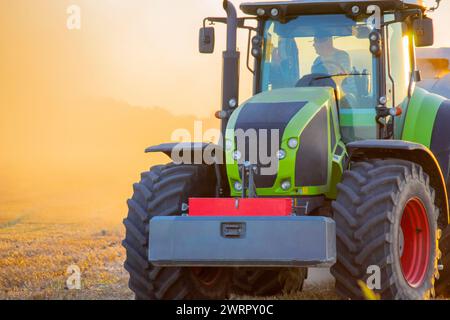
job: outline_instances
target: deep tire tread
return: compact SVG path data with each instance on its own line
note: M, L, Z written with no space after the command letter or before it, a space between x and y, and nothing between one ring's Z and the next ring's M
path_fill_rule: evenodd
M141 181L133 185L134 195L127 202L129 208L128 217L124 221L126 232L126 237L123 243L127 253L125 268L130 273L129 287L135 294L136 299L142 300L165 299L216 299L228 297L228 289L230 280L227 272L223 272L224 276L218 280L218 285L206 290L200 287L199 282L193 281L192 271L188 268L169 268L152 266L148 261L149 220L155 216L166 216L179 215L181 211L181 206L190 196L207 196L214 197L215 189L215 175L212 167L200 165L181 165L169 164L162 166L154 166L147 172L141 174Z
M392 254L394 225L395 220L394 213L397 203L402 192L409 183L421 183L434 209L430 211L429 216L433 223L431 227L436 226L439 212L434 202L434 191L429 184L429 178L420 166L409 161L394 159L376 159L352 163L350 170L344 172L342 181L338 186L338 198L332 204L337 230L337 241L338 259L336 264L330 270L336 281L336 290L343 298L358 299L365 299L357 281L368 279L367 267L371 265L379 265L382 277L381 289L375 291L384 299L416 299L429 296L434 282L433 270L430 266L428 272L429 277L418 292L401 286L394 268L394 259Z

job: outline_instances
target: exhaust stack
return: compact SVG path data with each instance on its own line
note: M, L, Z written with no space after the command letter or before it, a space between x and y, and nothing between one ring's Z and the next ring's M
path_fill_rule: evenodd
M222 118L221 129L223 138L225 137L225 133L229 116L232 110L239 105L239 78L240 56L240 52L237 51L237 36L238 20L235 6L227 0L224 0L223 6L227 14L227 42L226 51L223 52L223 68L222 91L222 113L227 116Z

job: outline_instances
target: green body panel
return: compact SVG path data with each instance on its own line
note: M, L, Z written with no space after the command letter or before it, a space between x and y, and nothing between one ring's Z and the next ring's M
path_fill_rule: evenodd
M340 118L341 116L340 122L341 126L356 127L354 126L374 127L375 129L376 125L374 119L375 119L376 113L374 108L366 108L362 109L340 109Z
M401 139L407 141L419 143L429 148L430 148L433 129L437 113L440 106L445 99L439 95L433 94L421 88L416 87L406 111L406 113L403 124L400 121L399 125L403 125L403 131Z
M372 139L376 139L376 121L375 123L376 113L375 108L341 108L339 112L340 114L340 120L341 132L343 141L348 142L359 140Z
M341 141L338 119L339 119L335 102L333 89L329 88L311 88L295 88L281 89L260 93L242 104L232 115L228 123L226 134L226 138L228 145L233 147L226 151L226 168L232 196L238 196L242 193L234 190L234 183L240 179L238 164L233 158L233 153L237 146L235 144L235 130L236 124L240 111L244 108L247 103L265 103L298 102L303 101L307 103L289 122L286 127L282 138L280 148L286 151L286 157L278 162L278 172L274 186L270 188L257 188L257 196L302 196L325 195L331 198L335 198L336 194L336 185L340 180L343 169L343 162L346 155L345 146ZM302 133L314 117L324 106L327 110L328 118L328 126L322 129L327 130L328 140L328 155L327 184L320 186L295 186L295 171L297 152L302 143L300 137ZM332 151L331 140L331 131L334 127L336 141L341 147L341 155L334 155L336 145ZM290 138L299 138L299 144L295 150L288 147L287 143ZM290 180L292 187L289 191L281 190L281 181ZM334 125L330 126L332 120Z
M285 129L281 142L280 148L286 151L286 157L278 162L278 171L274 186L270 188L257 188L257 196L305 196L324 195L330 199L335 199L337 194L336 186L341 180L342 174L345 169L344 164L347 157L347 153L344 141L346 137L341 137L341 129L348 127L367 132L368 137L355 137L370 139L372 134L372 128L375 129L375 109L341 109L339 116L335 102L334 93L331 88L319 87L309 87L307 88L295 88L279 89L258 94L242 104L230 117L226 133L226 139L231 147L226 153L226 166L228 179L231 190L231 196L240 196L241 192L234 190L234 183L240 180L240 176L238 164L233 158L233 153L236 149L234 132L240 112L248 103L276 103L305 101L306 105L290 120ZM328 151L327 184L319 186L295 186L295 171L297 152L301 144L301 135L314 117L324 106L328 110L328 126L322 130L327 130L329 144ZM418 143L430 148L434 124L439 107L445 99L420 88L416 87L408 104L405 103L404 111L401 117L397 118L396 131L401 132L401 136L396 135L397 139ZM299 144L296 149L288 148L287 143L290 138L299 138ZM287 191L281 189L281 183L286 180L290 180L292 188ZM335 129L336 145L331 145L331 129Z
M286 151L286 156L283 160L279 160L277 174L274 185L269 188L257 188L257 196L283 196L287 197L323 195L329 199L335 199L337 195L337 185L341 181L348 155L345 144L347 137L341 136L341 130L347 127L354 129L356 139L364 139L363 135L368 135L367 139L371 139L372 131L375 127L375 109L342 109L339 114L336 106L334 93L332 89L323 87L319 88L309 87L307 88L294 88L273 90L256 95L241 105L230 117L226 133L226 138L229 149L226 150L226 169L232 197L242 196L240 192L234 189L234 183L240 180L240 176L238 164L233 158L233 153L236 149L235 140L235 127L241 111L247 103L263 103L306 102L305 106L296 113L289 121L282 136L280 148ZM327 121L328 125L322 129L327 131L328 139L328 148L327 183L319 186L295 185L295 174L297 152L301 145L301 135L316 115L322 108L326 108L328 117ZM396 119L396 133L395 138L424 145L431 149L431 141L437 113L445 98L431 93L423 89L416 87L409 103L404 103L402 116ZM287 143L290 138L299 138L299 144L296 149L289 148ZM281 183L287 179L291 181L292 188L286 191L281 188ZM336 144L332 147L331 130L334 130Z

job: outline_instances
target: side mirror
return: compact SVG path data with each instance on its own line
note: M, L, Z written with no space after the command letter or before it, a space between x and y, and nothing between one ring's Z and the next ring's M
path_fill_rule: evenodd
M211 54L214 52L215 42L215 29L212 27L204 27L200 29L199 36L199 49L200 53L207 54Z
M431 18L425 17L424 18L415 20L413 24L414 37L415 41L415 45L418 47L423 47L432 46L434 43L434 32L433 21Z

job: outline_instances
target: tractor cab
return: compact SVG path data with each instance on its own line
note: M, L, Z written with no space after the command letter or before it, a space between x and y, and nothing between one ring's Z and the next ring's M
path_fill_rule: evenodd
M227 23L227 49L224 53L222 96L222 110L216 114L222 121L223 144L228 182L232 196L245 194L246 185L242 183L242 167L245 162L256 166L254 181L257 195L324 196L331 199L337 194L336 185L347 163L349 143L373 139L400 140L411 130L404 124L419 75L415 61L415 47L433 44L433 22L425 13L434 7L422 1L327 1L303 0L285 2L243 3L240 8L249 17L239 18L230 2L223 2L228 18L206 18L200 33L200 52L211 53L214 49L214 28L208 23ZM247 67L254 76L254 96L243 103L238 103L240 54L236 49L237 29L247 29L249 40ZM250 64L250 54L254 61Z
M246 29L253 35L248 50L254 58L254 64L252 68L247 56L247 66L254 75L254 94L284 88L317 87L330 87L334 89L340 122L342 137L345 142L367 139L401 139L404 118L415 82L420 80L420 74L415 65L415 47L428 46L433 43L433 21L425 16L426 12L434 8L436 2L413 0L406 1L394 0L325 1L307 0L286 2L263 2L245 3L241 5L242 12L252 17L236 19L236 27ZM238 81L237 72L227 71L236 76L233 80L229 77L224 79L225 97L238 89ZM237 105L235 97L223 102L225 112L220 113L224 122ZM204 27L201 32L200 44L211 37L204 36L213 31L212 27ZM217 18L205 18L205 22L226 22ZM257 27L246 26L246 21L256 20ZM225 57L225 69L233 69L233 64L228 64ZM227 29L234 33L229 24ZM229 37L234 38L234 34L228 33ZM234 88L227 88L229 82Z
M334 88L334 95L341 122L341 132L345 141L352 141L358 139L376 138L375 108L377 104L379 77L376 58L370 51L370 44L369 35L372 30L367 21L367 17L349 17L344 14L321 14L301 15L283 22L279 20L271 20L266 22L264 27L260 74L260 92L270 91L275 89L286 88L329 87Z

